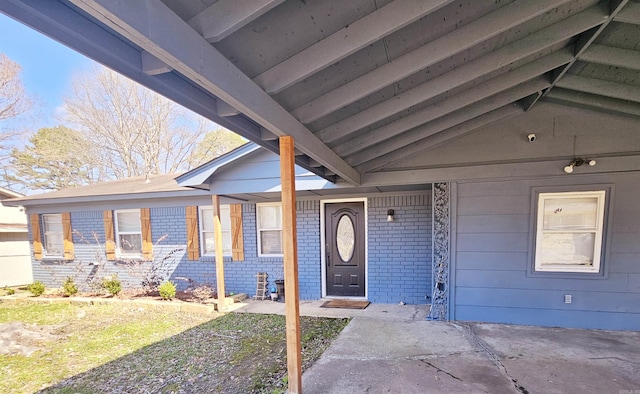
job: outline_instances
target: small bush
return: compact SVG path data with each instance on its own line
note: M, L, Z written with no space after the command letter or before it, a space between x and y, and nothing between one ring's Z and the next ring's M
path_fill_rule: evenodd
M37 281L33 283L29 285L28 284L27 290L31 292L33 295L37 297L43 294L45 290L45 286L41 281Z
M121 283L116 274L115 274L110 278L105 278L102 283L102 288L106 290L107 292L113 296L117 295L122 291L122 287Z
M164 281L158 288L159 293L163 300L170 300L174 298L176 294L176 285L171 281Z
M76 285L73 277L67 277L63 285L63 292L64 296L69 297L74 295L78 293L78 289L77 285Z
M193 296L198 302L203 303L207 300L213 296L213 291L212 287L206 284L202 284L195 287L192 292Z
M11 288L10 288L7 286L5 286L3 290L5 291L5 294L3 295L11 295L15 294L15 289Z

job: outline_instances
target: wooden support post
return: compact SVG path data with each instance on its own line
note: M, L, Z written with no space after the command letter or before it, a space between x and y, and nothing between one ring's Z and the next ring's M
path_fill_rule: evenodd
M223 249L222 230L220 208L220 197L217 195L212 195L212 200L214 220L215 257L216 265L216 272L217 294L218 294L217 301L218 311L223 311L226 305L225 301L224 264Z
M298 271L296 213L295 176L295 157L293 137L287 136L279 137L281 178L282 190L281 195L282 205L284 272L286 325L288 383L289 393L298 394L302 392L301 336L300 331L299 300Z

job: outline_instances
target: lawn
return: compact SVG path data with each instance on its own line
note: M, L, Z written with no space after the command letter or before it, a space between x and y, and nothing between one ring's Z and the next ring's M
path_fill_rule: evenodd
M211 316L183 313L172 313L107 305L84 306L72 305L0 305L0 326L6 335L8 329L22 322L18 342L33 350L29 356L21 354L0 354L0 392L13 393L42 391L46 393L122 393L139 392L180 393L203 392L246 393L277 393L286 390L285 320L283 316L229 313ZM309 367L321 354L349 320L301 317L303 357L303 369ZM0 339L3 331L0 327Z

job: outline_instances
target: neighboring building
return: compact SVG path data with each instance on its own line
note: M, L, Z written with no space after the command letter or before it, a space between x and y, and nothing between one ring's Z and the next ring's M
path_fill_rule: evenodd
M0 287L24 285L32 282L32 273L31 269L32 265L27 232L27 218L22 207L10 207L3 204L2 200L22 197L23 195L4 188L0 188Z

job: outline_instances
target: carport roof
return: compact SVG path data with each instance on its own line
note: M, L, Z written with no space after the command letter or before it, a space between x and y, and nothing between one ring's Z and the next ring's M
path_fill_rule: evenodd
M257 0L141 1L83 0L5 0L0 5L1 11L41 31L274 152L278 153L278 136L291 135L296 140L296 164L331 181L345 181L353 185L370 184L383 173L386 184L412 174L394 166L399 160L453 140L467 133L538 107L543 101L636 118L640 116L640 0L509 0L394 0L310 1Z

